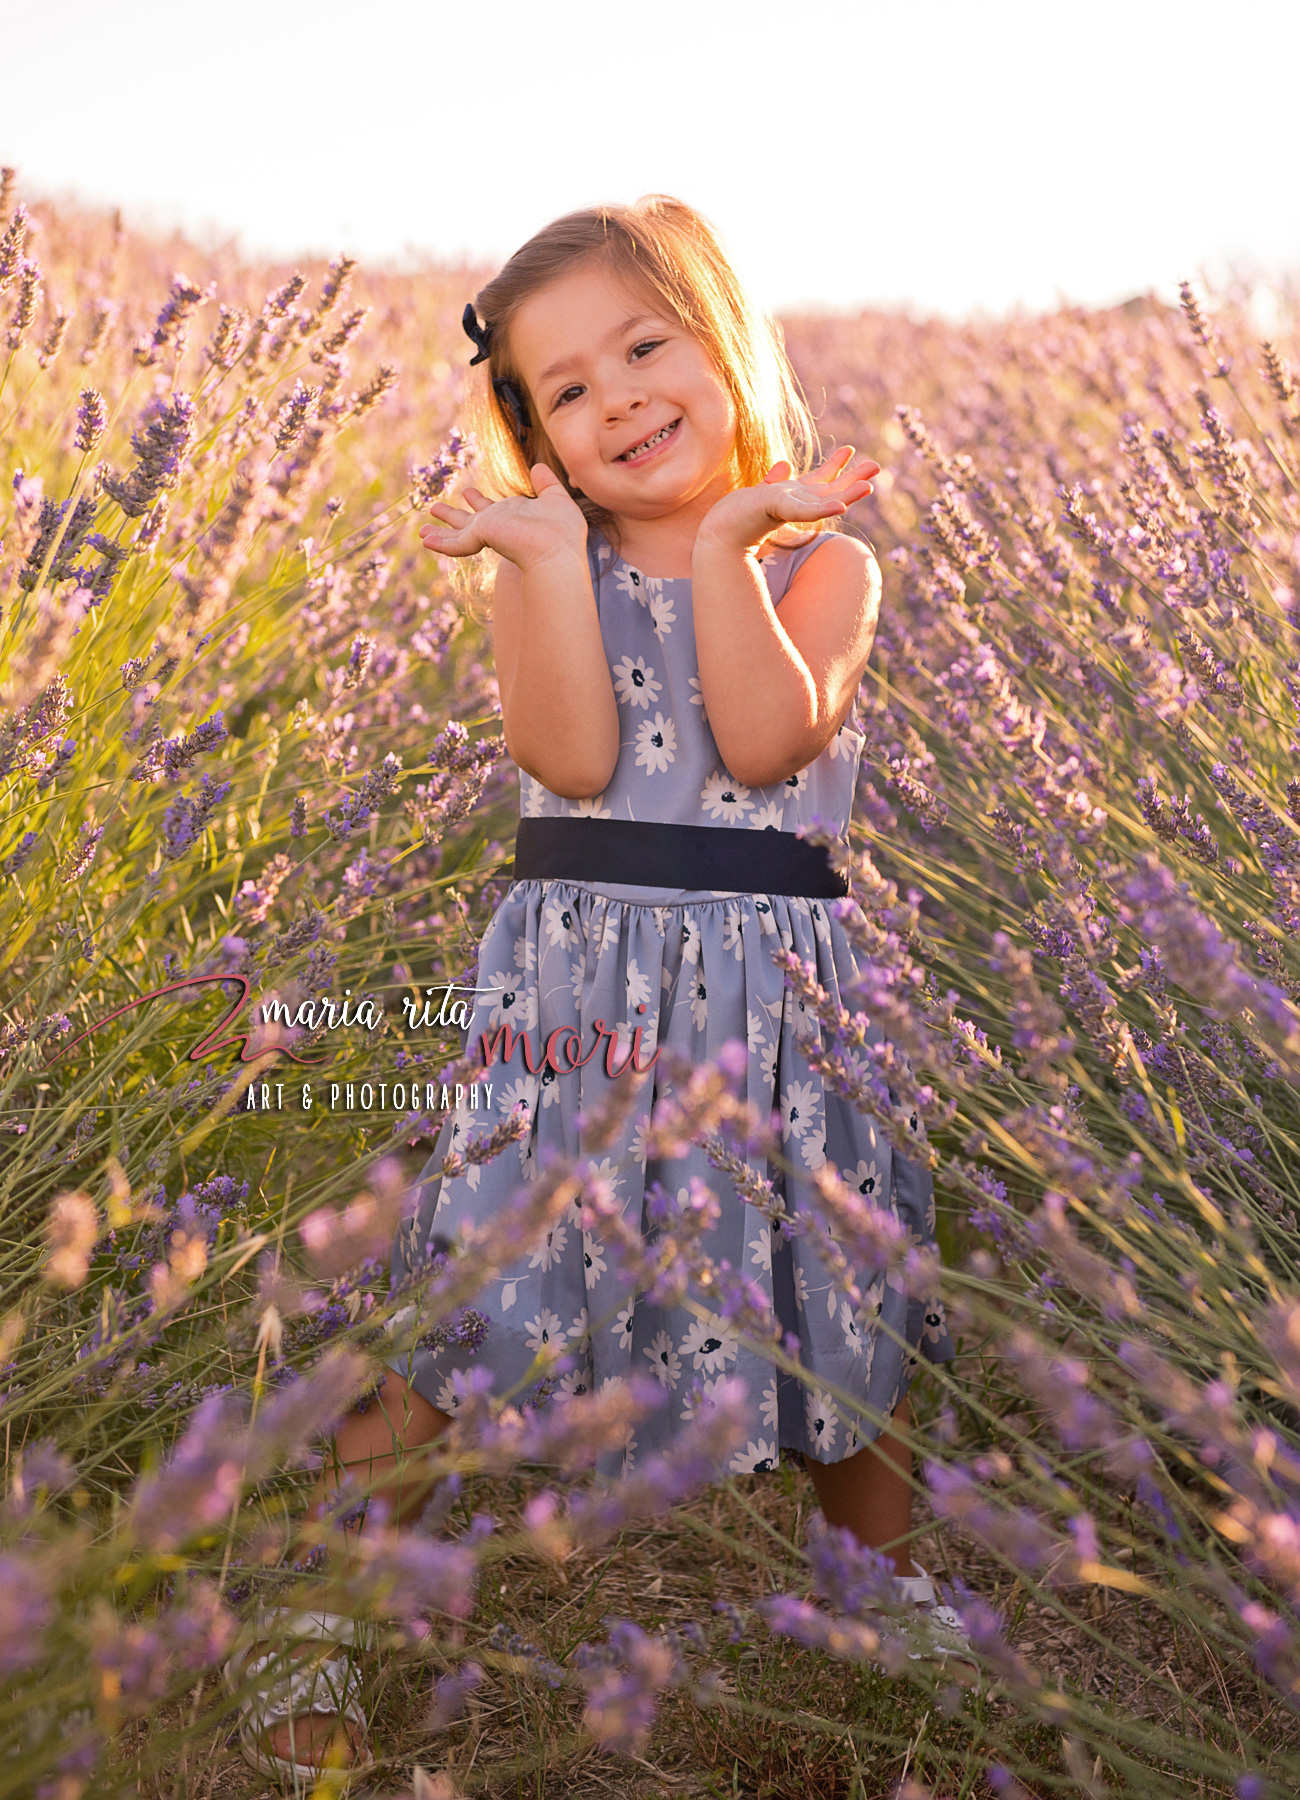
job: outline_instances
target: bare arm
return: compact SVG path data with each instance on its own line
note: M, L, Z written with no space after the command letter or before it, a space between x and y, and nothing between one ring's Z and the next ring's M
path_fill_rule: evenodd
M494 592L494 643L507 749L518 765L555 793L574 800L600 794L612 776L619 752L619 718L587 562L585 518L552 471L540 463L531 470L536 494L492 502L471 486L460 496L468 512L439 501L429 509L442 525L425 525L420 534L426 547L450 556L473 555L489 547L501 556Z
M869 657L879 611L880 575L872 553L857 540L839 536L818 548L797 573L777 615L755 555L713 542L697 544L693 565L696 584L695 629L701 683L711 729L729 773L750 787L771 786L809 765L830 743L851 707Z
M716 742L729 772L748 786L770 786L807 766L828 746L850 708L869 656L878 616L880 575L870 551L854 539L836 538L809 557L792 582L778 619L754 550L777 524L834 517L871 490L870 476L879 471L875 462L854 462L848 446L811 474L792 481L788 464L778 463L761 484L729 493L712 508L701 525L692 557L696 642L703 695Z
M600 794L611 779L619 752L619 718L585 555L580 559L562 555L523 571L504 559L498 567L493 598L494 642L507 750L516 764L553 792L574 800Z

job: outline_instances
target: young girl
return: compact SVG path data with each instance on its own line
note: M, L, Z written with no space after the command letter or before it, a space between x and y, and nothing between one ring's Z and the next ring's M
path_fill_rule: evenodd
M579 1110L592 1111L610 1084L602 1028L619 1029L618 1068L639 1025L641 1067L664 1045L699 1063L735 1039L749 1046L743 1093L763 1118L778 1107L792 1180L768 1170L791 1212L806 1205L804 1176L826 1160L925 1243L934 1242L932 1182L810 1067L795 1040L811 1026L770 953L791 947L836 998L856 963L831 901L844 890L823 852L794 835L817 817L846 836L862 745L854 704L872 644L881 581L862 542L818 527L868 494L878 466L843 450L809 472L814 431L776 333L753 310L707 223L680 201L659 198L572 214L538 232L466 308L466 327L487 363L477 438L491 498L468 486L461 507L438 503L421 539L444 557L498 556L491 613L506 744L521 773L522 809L513 882L483 939L469 1045L507 1025L530 1042L536 1067L553 1032L572 1027L581 1069L529 1075L521 1049L492 1068L494 1112L528 1102L529 1135L488 1164L426 1188L394 1255L399 1276L423 1258L430 1238L490 1216L551 1152L580 1154ZM572 1359L560 1389L575 1394L636 1370L664 1383L666 1405L636 1426L635 1458L662 1446L692 1414L692 1391L738 1375L748 1388L749 1430L732 1472L774 1469L782 1448L802 1453L827 1520L893 1557L902 1596L927 1609L950 1650L956 1621L909 1559L908 1449L892 1428L876 1434L871 1415L906 1425L906 1394L918 1359L954 1355L937 1300L923 1306L881 1278L862 1314L838 1300L809 1240L773 1229L694 1145L680 1160L647 1160L644 1134L654 1096L650 1079L604 1167L625 1210L637 1223L651 1182L675 1194L699 1174L722 1201L706 1250L761 1283L782 1326L797 1336L806 1385L745 1349L723 1319L650 1303L624 1287L600 1237L563 1223L475 1301L491 1324L481 1349L415 1353L389 1374L379 1404L344 1420L336 1458L372 1485L388 1473L398 1516L418 1511L423 1496L397 1474L398 1458L439 1435L459 1403L461 1371L488 1367L498 1392L526 1389L546 1348ZM297 1757L315 1753L335 1722L323 1716L298 1720ZM862 1421L837 1416L830 1387L861 1400ZM465 1117L445 1123L429 1167L439 1167Z

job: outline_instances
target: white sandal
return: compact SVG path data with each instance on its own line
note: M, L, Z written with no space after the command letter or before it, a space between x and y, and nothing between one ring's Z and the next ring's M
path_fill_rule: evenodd
M895 1592L900 1603L914 1607L919 1617L908 1625L906 1636L918 1647L907 1650L911 1661L963 1662L974 1671L977 1685L980 1677L979 1665L968 1636L955 1609L940 1602L932 1578L917 1562L915 1575L905 1577L895 1576Z
M239 1699L239 1737L242 1756L261 1774L292 1782L295 1792L312 1790L327 1772L327 1766L280 1757L270 1746L269 1735L274 1725L299 1718L313 1714L335 1717L359 1728L356 1736L361 1746L355 1762L327 1773L340 1788L377 1768L366 1739L368 1722L360 1703L363 1681L353 1652L372 1648L373 1635L367 1626L346 1616L331 1613L278 1609L258 1616L253 1643L230 1658L221 1672L227 1692ZM305 1641L332 1648L336 1653L318 1652L287 1662L287 1646ZM255 1655L256 1646L269 1642L276 1647Z

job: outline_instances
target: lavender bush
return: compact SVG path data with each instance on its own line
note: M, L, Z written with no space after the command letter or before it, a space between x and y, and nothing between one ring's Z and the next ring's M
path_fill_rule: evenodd
M1255 345L1242 309L1188 294L1181 314L1156 306L959 330L886 319L789 321L788 338L828 439L851 439L890 464L862 518L886 561L886 610L861 702L868 739L851 865L863 978L840 1012L790 958L826 1075L915 1153L917 1120L944 1199L945 1291L966 1354L918 1393L922 1533L937 1533L984 1679L975 1692L921 1661L877 1561L834 1533L746 1542L689 1513L710 1466L739 1447L725 1391L686 1443L611 1494L583 1474L658 1396L652 1385L537 1410L537 1397L467 1390L423 1526L399 1530L373 1502L348 1601L385 1628L375 1670L416 1671L430 1763L488 1684L506 1685L521 1718L509 1780L538 1765L527 1719L626 1759L674 1720L778 1720L810 1768L834 1745L826 1793L1102 1793L1288 1795L1300 1784L1300 1292L1294 1279L1300 780L1289 779L1300 701L1300 400L1283 345ZM474 1330L482 1274L574 1202L615 1230L598 1158L546 1169L484 1241L390 1293L385 1247L442 1114L429 1095L471 1075L450 1030L404 1030L401 1002L473 977L473 946L499 891L515 806L482 630L414 545L413 513L453 483L473 449L456 431L467 273L361 276L345 258L309 275L130 239L108 221L22 207L6 174L0 204L5 499L0 505L0 1172L7 1229L0 1264L6 1500L0 1522L0 1794L196 1793L233 1717L216 1672L252 1631L253 1605L336 1593L351 1489L319 1525L300 1525L327 1431L403 1343ZM603 1570L622 1532L658 1527L673 1507L682 1533L763 1571L750 1592L667 1628L584 1603L579 1632L493 1616L502 1572ZM828 1167L811 1231L851 1308L866 1313L875 1279L932 1292L929 1260ZM665 1145L692 1138L731 1176L773 1132L737 1101L727 1060L669 1076L652 1128ZM703 1280L738 1336L789 1360L744 1282L707 1262L689 1215L675 1214L654 1245L619 1248L647 1284ZM749 1675L748 1659L853 1673L842 1705L778 1705ZM1022 1641L1028 1608L1093 1646L1107 1680L1069 1680ZM387 1092L371 1111L329 1108L327 1086L377 1080ZM487 1160L522 1127L507 1117L453 1156ZM899 1730L899 1683L923 1703L920 1728Z

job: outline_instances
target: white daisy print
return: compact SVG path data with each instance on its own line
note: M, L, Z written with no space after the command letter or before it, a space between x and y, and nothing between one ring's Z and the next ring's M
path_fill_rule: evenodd
M697 919L687 914L681 921L681 956L683 963L694 964L698 961L702 940L701 928Z
M671 1336L665 1331L659 1331L643 1353L650 1363L652 1374L671 1391L675 1391L681 1378L681 1360L674 1348Z
M765 1225L756 1238L749 1241L747 1248L751 1253L748 1260L763 1272L770 1272L772 1264L772 1247L770 1231Z
M517 939L514 946L513 957L516 969L522 973L532 972L537 967L537 946L535 941L525 936Z
M558 1353L567 1342L567 1335L561 1323L559 1316L549 1309L543 1308L535 1319L525 1324L525 1342L534 1353Z
M623 1172L619 1162L615 1158L607 1156L590 1163L590 1174L593 1182L598 1184L611 1195L618 1193L623 1179ZM582 1202L580 1195L575 1198L575 1205L580 1211Z
M863 740L862 735L843 723L829 746L832 758L851 762L856 755Z
M782 1131L784 1136L801 1138L806 1130L815 1123L818 1109L818 1095L815 1086L809 1082L792 1082L786 1088L781 1098Z
M525 985L505 972L495 972L482 985L493 988L496 997L488 1016L488 1023L492 1029L505 1023L518 1033L536 1028L538 1016L536 990L530 985Z
M728 910L724 916L723 949L733 955L737 961L743 960L744 948L743 925L743 915L737 910Z
M691 1355L695 1370L710 1374L723 1370L738 1354L738 1341L724 1321L716 1314L703 1321L693 1320L678 1348L682 1356Z
M634 1316L634 1303L630 1303L619 1312L611 1329L622 1349L631 1350Z
M688 991L688 998L695 1029L702 1032L706 1026L708 1011L706 986L701 976L697 975L691 978Z
M642 604L647 604L651 595L662 590L662 578L650 578L628 564L615 573L615 585L620 592Z
M810 1131L809 1135L800 1140L800 1153L805 1166L810 1170L820 1169L826 1162L824 1134Z
M806 767L788 777L782 785L788 794L802 794L807 787L808 771Z
M580 1009L585 986L586 970L585 963L581 960L575 960L570 963L569 987L573 1000L575 1011Z
M629 1153L634 1163L644 1165L649 1155L648 1134L650 1127L650 1114L645 1114L638 1117L629 1141Z
M568 1229L563 1223L557 1223L546 1233L545 1238L530 1251L529 1256L530 1268L540 1268L544 1271L549 1271L560 1259L567 1243Z
M818 940L824 944L829 944L831 940L831 933L829 917L824 907L815 901L810 903L810 910L815 933Z
M603 794L579 800L568 808L568 816L576 818L584 818L607 819L611 817L610 809L601 805L604 798Z
M775 1433L778 1427L779 1409L778 1384L775 1375L764 1388L760 1407L763 1426Z
M797 1266L794 1271L796 1305L801 1312L805 1310L811 1298L811 1291L809 1287L806 1272L802 1267Z
M584 1265L588 1284L598 1282L608 1268L603 1241L594 1234L583 1233Z
M649 979L640 968L635 958L629 958L625 977L626 1003L629 1009L634 1009L638 1006L649 1003L651 996L651 989Z
M498 1098L498 1107L503 1114L508 1115L518 1105L525 1106L530 1115L535 1111L539 1086L538 1077L530 1075L522 1075L504 1087Z
M714 818L723 818L729 823L738 822L753 806L749 788L736 781L727 772L716 772L708 777L700 794L703 809Z
M766 1035L761 1015L750 1009L747 1013L747 1047L751 1053L761 1048L766 1041Z
M672 598L660 592L650 595L647 602L655 635L662 642L665 637L670 634L672 626L677 618Z
M751 829L761 829L781 831L783 823L783 806L775 800L767 800L762 806L757 808L752 816L747 822Z
M837 1433L837 1421L831 1397L821 1390L809 1390L805 1396L805 1402L808 1436L815 1453L833 1450Z
M878 1320L883 1310L885 1279L883 1275L877 1277L864 1297L859 1310L861 1318L866 1321L869 1329Z
M600 922L598 938L598 949L602 951L619 942L621 922L621 911L616 904L607 904Z
M539 817L544 815L547 791L541 783L526 773L521 773L522 817Z
M571 1348L590 1343L590 1324L588 1310L584 1305L573 1320L570 1329L569 1343Z
M549 901L546 906L543 915L550 943L554 946L561 946L567 949L576 945L581 937L578 916L571 905L558 901Z
M464 1398L465 1376L463 1371L456 1370L441 1384L435 1404L443 1412L452 1413L460 1407Z
M744 1449L733 1454L729 1467L731 1473L744 1473L769 1472L777 1467L778 1451L775 1441L750 1440Z
M642 721L638 727L636 739L636 763L650 773L664 772L675 759L677 741L674 721L657 712L655 718Z
M840 1325L845 1343L855 1357L860 1357L863 1353L865 1339L860 1325L849 1302L843 1301L840 1310Z
M689 680L689 686L693 691L690 697L690 705L701 707L701 721L706 723L708 718L701 680L693 675Z
M856 1186L861 1195L873 1200L879 1194L880 1180L880 1173L876 1162L874 1158L868 1160L860 1160L852 1172L842 1172L847 1186Z
M556 1400L566 1400L571 1398L584 1396L592 1390L593 1370L588 1366L578 1370L571 1370L559 1379L554 1396Z
M613 668L615 690L620 701L633 707L645 709L657 701L662 687L653 666L646 664L644 657L626 655Z
M695 1384L688 1392L683 1403L680 1416L683 1421L689 1421L699 1415L707 1414L716 1401L717 1395L726 1379L725 1375L719 1375L711 1380L705 1379Z

